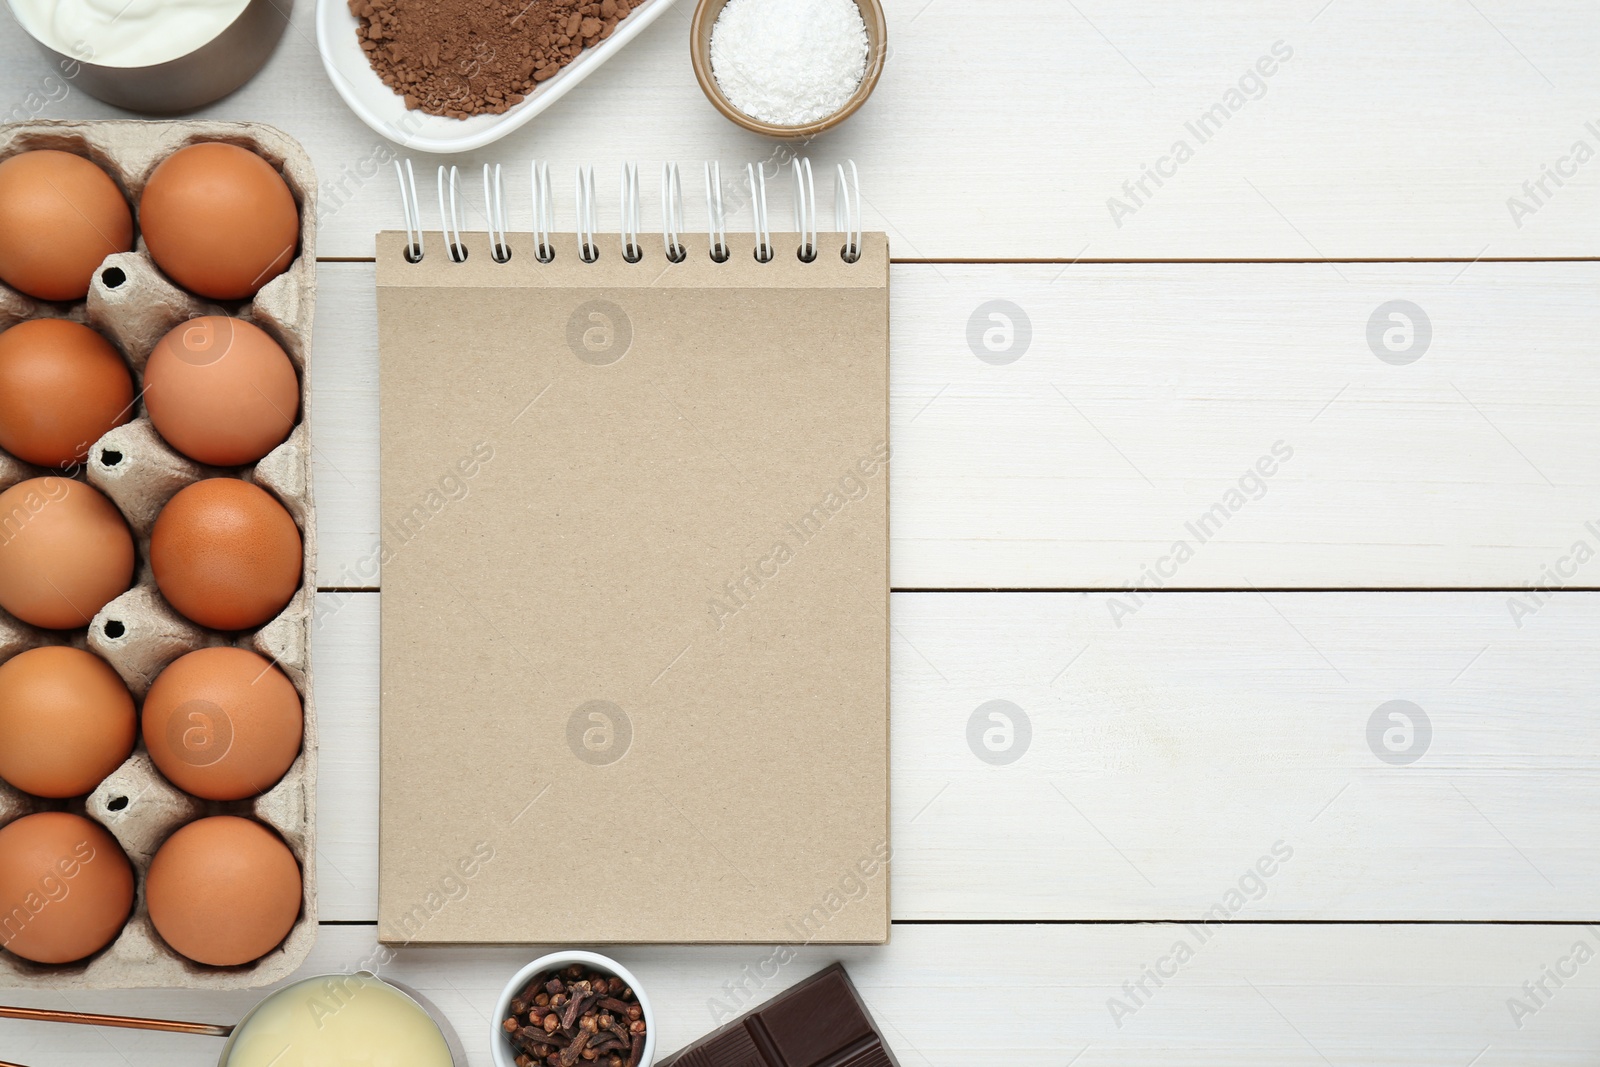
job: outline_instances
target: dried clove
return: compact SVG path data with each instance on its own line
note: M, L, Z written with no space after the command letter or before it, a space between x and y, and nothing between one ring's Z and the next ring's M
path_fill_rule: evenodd
M639 1067L647 1028L637 996L621 979L589 970L581 965L573 965L537 976L511 1002L511 1014L501 1025L517 1055L518 1067L577 1067L593 1063L597 1067Z
M582 1013L584 1003L586 998L574 994L573 999L569 1000L563 1007L560 1021L563 1029L571 1030Z
M593 1031L580 1031L573 1040L571 1044L561 1051L560 1060L563 1067L574 1067L588 1043L593 1035Z
M508 1036L513 1049L536 1059L542 1059L552 1052L558 1052L565 1043L564 1035L549 1035L535 1028L523 1027Z

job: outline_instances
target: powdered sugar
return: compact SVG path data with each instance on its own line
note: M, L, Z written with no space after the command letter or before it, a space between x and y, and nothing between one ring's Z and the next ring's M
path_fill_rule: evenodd
M713 26L710 49L712 71L722 92L737 109L759 120L781 126L797 126L823 119L840 110L860 84L865 72L869 45L865 23L854 0L729 0Z

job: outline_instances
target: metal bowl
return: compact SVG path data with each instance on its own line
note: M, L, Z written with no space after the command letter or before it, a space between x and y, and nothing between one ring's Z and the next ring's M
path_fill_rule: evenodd
M249 0L242 12L218 35L189 54L159 64L140 67L120 67L97 64L64 54L29 34L67 79L87 93L111 105L146 114L168 114L194 110L228 95L256 74L271 55L288 24L293 0Z
M373 979L390 987L415 1004L430 1017L438 1028L450 1053L454 1067L468 1067L468 1059L459 1037L439 1009L420 994L406 986L368 971L359 971L352 974L324 974L297 980L267 996L246 1014L233 1028L219 1055L218 1067L228 1067L236 1037L244 1031L246 1025L260 1009L280 994L307 984L316 984L352 977Z

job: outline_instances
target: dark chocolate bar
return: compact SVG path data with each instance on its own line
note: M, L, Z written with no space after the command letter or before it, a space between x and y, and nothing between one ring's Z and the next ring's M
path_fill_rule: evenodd
M657 1063L657 1067L900 1067L842 966L836 963Z

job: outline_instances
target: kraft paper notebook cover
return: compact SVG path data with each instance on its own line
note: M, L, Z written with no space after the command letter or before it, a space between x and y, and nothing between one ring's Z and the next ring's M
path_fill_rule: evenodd
M856 263L833 253L800 262L792 235L774 235L775 259L756 263L750 235L729 235L730 261L712 262L707 237L685 237L686 260L668 263L658 236L639 264L624 261L616 235L598 238L600 260L582 263L575 237L554 238L555 261L538 263L534 235L510 234L510 262L495 262L486 234L464 234L467 260L453 263L439 233L427 233L422 261L407 262L405 233L383 232L377 242L382 421L382 753L379 938L387 942L880 942L888 939L887 448L888 248L883 234L866 234ZM822 234L821 249L840 249L843 236Z

